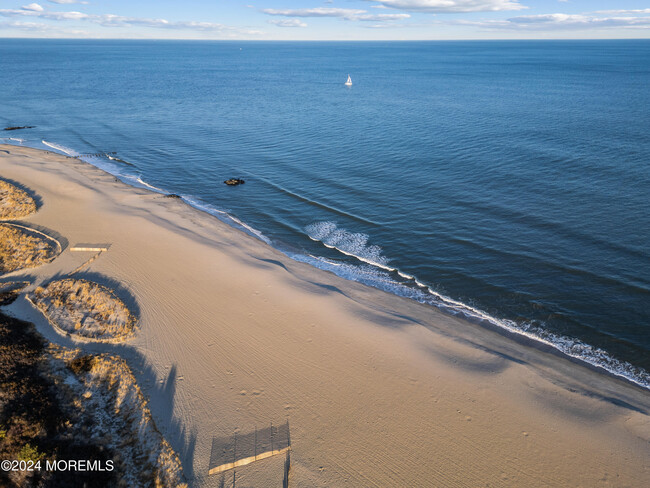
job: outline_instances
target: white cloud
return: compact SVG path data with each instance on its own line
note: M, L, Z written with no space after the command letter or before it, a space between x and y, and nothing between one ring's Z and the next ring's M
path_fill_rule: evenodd
M0 28L7 28L20 30L32 33L35 32L46 36L56 34L70 36L82 36L86 37L90 34L86 31L73 29L62 29L57 26L35 22L31 22L11 21L9 22L0 22Z
M291 17L337 17L346 18L365 13L368 11L356 9L328 8L330 7L316 7L318 8L300 9L263 9L262 12L269 15Z
M41 23L33 22L27 22L13 21L11 22L0 22L0 27L20 29L30 31L40 31L51 30L53 26Z
M519 10L527 8L519 3L520 0L368 0L377 2L384 6L395 9L417 12L438 13L486 12L487 11L496 11Z
M36 3L31 3L31 4L20 7L24 10L30 11L41 12L44 10L42 6Z
M0 16L7 17L15 17L19 16L30 17L59 21L82 21L89 22L108 27L140 26L156 28L208 31L231 35L239 34L242 35L259 35L263 32L256 30L241 29L217 23L188 21L178 22L171 22L165 19L159 19L128 17L111 14L106 14L98 15L72 11L68 12L7 9L0 9Z
M505 20L475 21L467 21L461 20L452 22L456 24L476 26L491 29L549 30L559 30L568 29L572 30L581 29L616 28L650 28L650 17L602 17L582 15L575 15L559 13L553 14L545 14L513 17Z
M9 9L0 9L0 16L8 17L21 16L27 16L43 18L53 20L82 20L92 17L87 14L79 12L55 12L39 10Z
M73 0L47 0L51 3L60 4L88 4L88 2L87 1Z
M410 14L365 14L356 17L351 20L372 21L383 21L400 20L410 18Z
M365 23L362 27L369 29L379 30L380 29L393 29L402 28L402 29L411 27L411 25L409 24L389 22L376 23L378 24L370 23Z
M526 24L539 23L579 23L587 21L589 19L582 15L573 15L558 13L554 14L546 14L523 16L515 17L507 20L510 22Z
M620 10L606 10L594 12L597 14L611 14L615 15L622 14L626 15L627 14L650 14L650 7L645 9Z
M274 25L280 27L307 27L307 24L298 19L294 18L292 19L272 19L267 22Z
M353 21L373 21L377 22L401 20L410 18L410 14L369 14L366 10L354 9L331 8L325 7L318 7L307 9L263 9L262 12L268 15L299 18L314 17L331 17L340 18Z

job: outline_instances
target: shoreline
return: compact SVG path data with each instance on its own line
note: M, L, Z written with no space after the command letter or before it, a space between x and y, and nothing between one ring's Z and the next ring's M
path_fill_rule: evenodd
M42 140L41 144L49 148L44 150L31 146L24 145L25 140L20 140L19 146L7 145L45 151L49 153L60 154L68 158L76 159L116 178L129 187L147 190L155 194L166 196L175 195L182 202L192 208L215 218L227 225L261 241L294 261L305 263L317 269L333 273L339 277L432 307L450 316L459 316L464 320L477 324L512 340L552 353L603 374L620 379L650 392L650 372L640 367L611 355L609 351L603 350L574 337L559 335L538 326L530 326L519 324L513 320L497 317L467 304L441 294L428 285L419 281L417 277L405 273L397 268L370 261L337 248L339 252L352 257L382 272L392 272L413 281L415 286L395 281L390 283L389 287L384 286L383 282L366 279L361 276L350 276L339 271L339 265L325 258L305 253L279 245L258 230L225 211L199 201L190 195L177 195L166 190L147 183L142 177L113 172L96 162L101 153L86 155L59 144ZM95 159L87 160L83 156L90 156ZM132 164L118 158L123 164ZM114 157L106 154L112 162ZM310 240L318 241L309 235ZM323 242L326 247L333 247Z
M435 480L447 486L490 479L496 482L513 457L528 467L529 475L520 473L503 486L557 486L580 479L559 451L576 445L572 435L593 441L575 455L596 471L618 464L608 460L613 454L630 482L650 479L647 460L649 393L643 388L600 373L508 336L411 300L344 279L296 260L211 216L188 205L118 181L110 174L83 161L22 146L2 145L10 154L0 153L0 174L24 185L43 198L43 207L26 221L61 232L71 242L112 242L111 248L79 275L90 273L121 284L137 299L142 323L136 338L119 347L93 345L88 348L120 352L137 374L139 361L155 370L157 380L173 378L173 388L151 399L152 415L181 457L192 486L217 486L219 479L206 477L210 438L286 415L291 417L296 486L340 486L353 479L353 486L396 485ZM72 269L78 259L65 251L53 263L9 275L12 281L26 276L34 286L55 274ZM426 454L448 459L447 468L471 453L478 456L482 467L452 476L435 463L414 463L413 459ZM241 475L254 486L264 486L272 460L242 469ZM9 310L22 318L34 319L39 331L48 333L46 324L19 299ZM537 431L539 460L524 451L532 430ZM457 424L459 412L477 412L448 430L427 420L444 418L441 424ZM472 439L472 445L489 447L497 436L498 453L479 453L463 440ZM599 439L613 441L627 457L595 442ZM562 482L544 469L562 466ZM547 429L550 422L559 422L569 434ZM553 436L564 438L559 450Z

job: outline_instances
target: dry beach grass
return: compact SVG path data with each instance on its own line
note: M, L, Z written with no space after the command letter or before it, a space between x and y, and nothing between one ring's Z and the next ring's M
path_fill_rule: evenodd
M24 281L17 282L11 281L5 282L0 282L0 306L9 304L15 300L19 295L23 289L31 283Z
M56 251L51 241L20 227L15 227L10 224L0 223L0 274L12 272L19 269L36 267L50 261L56 255Z
M79 349L70 350L53 344L48 350L55 360L61 361L56 374L65 381L71 370L77 382L66 381L77 408L85 415L84 437L86 441L114 450L120 478L115 485L125 488L135 486L162 488L176 488L187 487L182 480L182 467L177 455L155 426L148 404L129 367L121 358L107 354L86 355ZM68 368L61 368L62 363Z
M114 470L85 472L76 470L50 471L44 469L29 471L0 471L0 486L11 488L57 488L83 486L100 488L131 487L181 488L186 486L182 479L182 470L178 457L156 428L144 397L129 368L122 359L108 355L84 355L80 350L47 344L31 325L0 313L0 458L38 462L79 459L113 463Z
M33 198L27 192L4 180L0 180L0 220L16 219L24 217L36 211L36 204Z
M74 337L98 341L115 342L124 340L132 334L135 326L136 320L124 303L107 288L98 284L85 280L68 278L51 282L44 286L37 287L30 296L30 300L62 331Z

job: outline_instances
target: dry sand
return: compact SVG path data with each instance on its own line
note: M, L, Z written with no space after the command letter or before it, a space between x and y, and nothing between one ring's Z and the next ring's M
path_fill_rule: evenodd
M37 150L0 145L0 175L24 185L42 199L42 209L24 220L61 235L64 244L93 243L111 244L105 252L74 276L110 286L139 318L139 330L127 344L81 344L86 351L115 353L126 359L147 396L157 425L181 457L190 486L220 487L220 476L207 476L212 437L248 431L290 418L292 447L291 487L441 487L445 486L574 487L650 487L650 392L595 371L550 352L533 347L428 307L345 280L290 259L266 245L179 201L122 184L110 175L77 160ZM67 249L53 263L3 276L2 281L30 280L32 289L53 278L67 275L94 255ZM282 486L282 455L237 469L237 487ZM57 335L47 321L22 297L9 307L10 313L34 322L47 339L70 347L71 339ZM228 473L224 486L232 486L232 473Z

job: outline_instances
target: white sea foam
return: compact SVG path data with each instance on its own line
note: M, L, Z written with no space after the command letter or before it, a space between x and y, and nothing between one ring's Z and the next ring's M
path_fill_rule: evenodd
M271 242L263 233L249 225L237 218L227 213L229 219L250 232L261 240L267 243L267 244L271 244Z
M315 255L283 251L288 257L334 273L348 280L355 281L401 296L434 306L453 315L460 315L471 321L487 323L501 328L555 348L568 356L605 370L614 375L624 378L645 388L650 390L650 374L644 370L626 362L615 359L605 351L575 339L555 334L530 323L520 323L510 320L496 318L479 309L441 294L413 276L388 265L389 259L382 254L382 248L375 245L368 245L369 236L340 229L335 222L318 222L307 226L306 230L310 239L320 242L325 246L361 261L359 265L351 264ZM231 215L227 212L188 196L182 196L183 200L190 205L217 217L229 224L240 228L271 246L271 240L258 230ZM114 168L109 169L103 168L118 177L162 194L167 192L144 181L140 176L126 175L116 172ZM45 145L71 156L79 156L76 151L58 144L42 141ZM396 275L407 280L414 283L402 283L396 279ZM99 162L85 160L90 164L100 167Z
M624 361L617 360L605 351L578 340L555 334L531 323L519 323L511 320L497 318L477 308L439 293L413 276L385 265L389 260L381 254L381 247L367 245L368 237L364 234L356 234L340 229L334 222L321 222L309 225L306 230L310 238L349 256L353 256L368 264L357 265L339 262L310 254L285 253L291 258L332 272L337 275L349 280L355 281L426 304L434 306L452 315L459 315L470 321L489 324L554 348L571 357L600 368L614 375L622 377L645 388L650 389L650 374L644 370ZM417 287L397 281L395 274L415 283ZM373 262L378 260L381 264Z
M164 190L163 189L150 184L143 180L141 176L136 177L136 181L147 188L160 193L169 193Z
M21 145L26 141L23 139L11 137L0 137L0 142L10 144L15 143L19 143L17 144Z
M414 276L406 273L402 271L398 270L395 271L399 274L398 275L406 279L416 281Z
M115 170L116 168L108 166L104 161L103 165L100 161L85 159L86 162L102 169L118 177L123 181L136 187L147 189L156 193L167 194L168 192L163 189L150 184L142 179L141 175L134 175L121 173Z
M386 257L382 255L382 249L378 246L368 244L369 235L361 233L352 233L344 229L338 228L337 224L333 222L317 222L307 226L305 230L310 239L322 242L326 247L335 249L344 254L354 257L359 260L389 271L397 271L388 265L389 261Z
M260 231L249 225L225 211L214 206L200 201L194 198L186 196L182 196L184 201L193 207L217 217L221 220L233 226L238 227L269 245L272 245L271 240Z
M51 148L64 153L70 156L71 156L75 157L79 155L79 153L73 150L62 145L42 140L42 143L47 146Z
M198 209L215 216L227 223L243 230L249 234L259 239L267 244L271 245L270 239L257 229L235 217L227 212L188 196L182 196L182 199L188 204ZM133 175L121 173L116 168L97 157L90 156L80 158L90 164L106 171L135 186L142 187L154 192L165 194L170 193L164 189L151 184L144 180L141 175ZM43 140L42 143L47 146L72 156L79 156L79 153L62 145ZM119 158L106 154L108 160L122 162L131 165L133 165Z

